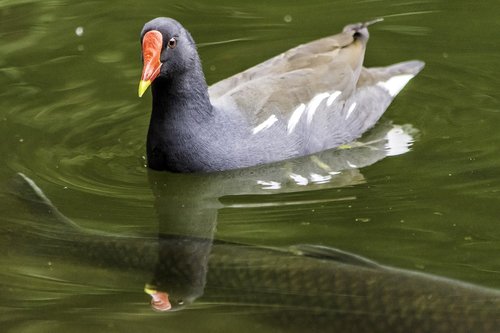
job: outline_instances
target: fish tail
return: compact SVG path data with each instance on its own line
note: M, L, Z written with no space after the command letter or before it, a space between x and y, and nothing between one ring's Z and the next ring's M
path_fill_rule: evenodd
M11 180L9 186L11 193L15 195L29 210L33 216L42 221L50 221L57 226L67 228L72 228L79 229L80 227L60 212L37 184L29 177L22 173L17 173Z

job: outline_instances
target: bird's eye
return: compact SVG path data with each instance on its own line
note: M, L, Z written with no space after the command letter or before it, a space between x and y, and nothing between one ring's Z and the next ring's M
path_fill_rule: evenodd
M172 37L168 42L167 44L169 48L174 49L176 47L177 43L177 42L176 38Z

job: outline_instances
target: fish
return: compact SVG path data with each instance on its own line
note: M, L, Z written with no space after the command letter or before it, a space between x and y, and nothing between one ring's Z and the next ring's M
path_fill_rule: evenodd
M56 255L72 261L140 273L152 276L145 284L144 291L152 297L151 305L155 310L164 312L181 311L197 304L214 304L249 309L257 321L290 332L479 332L489 333L500 332L500 291L434 275L386 266L349 252L314 244L301 244L284 248L259 246L214 240L212 227L206 234L170 233L164 228L158 237L121 235L94 231L79 226L61 213L30 178L18 173L14 179L16 191L40 222L32 230L20 229L11 236L24 240L24 244L44 244L36 250L52 256Z

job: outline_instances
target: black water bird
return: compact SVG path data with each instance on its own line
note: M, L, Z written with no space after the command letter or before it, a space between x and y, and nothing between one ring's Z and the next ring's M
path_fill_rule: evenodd
M398 93L425 65L420 61L410 61L379 68L363 68L363 59L369 35L367 28L372 22L347 25L341 33L298 46L251 68L208 87L205 79L195 43L189 32L178 22L170 18L157 18L145 24L141 34L143 61L143 71L139 89L140 97L151 84L153 101L152 112L147 139L147 154L148 166L153 169L180 172L216 171L240 168L284 160L315 153L353 141L374 125Z

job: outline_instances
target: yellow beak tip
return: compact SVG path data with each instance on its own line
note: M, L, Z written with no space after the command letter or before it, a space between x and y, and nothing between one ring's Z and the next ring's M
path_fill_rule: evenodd
M145 293L151 295L156 294L157 292L156 288L154 286L147 284L146 283L144 290Z
M139 84L138 92L138 96L141 97L142 97L145 92L150 85L151 85L151 81L149 81L141 80Z

